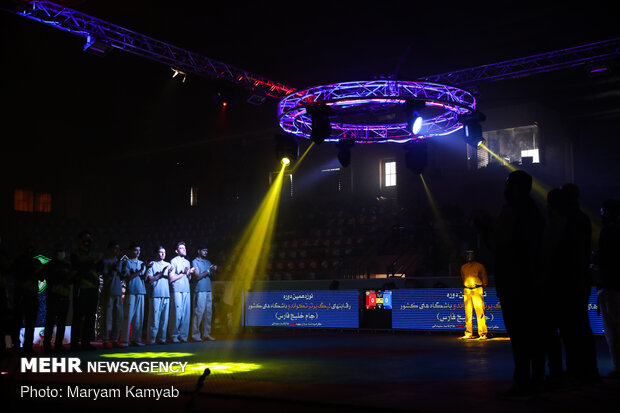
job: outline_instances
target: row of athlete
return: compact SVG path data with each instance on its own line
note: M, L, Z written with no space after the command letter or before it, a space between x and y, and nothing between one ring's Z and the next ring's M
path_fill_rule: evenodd
M176 256L167 263L165 246L158 246L154 260L147 263L140 260L141 248L137 243L130 245L127 254L119 258L120 248L116 242L110 242L105 255L91 250L92 239L90 233L84 232L79 235L78 249L66 258L63 248L59 249L53 259L44 267L51 267L45 270L48 283L48 313L44 346L46 351L52 351L51 334L47 334L48 327L57 326L57 331L54 350L62 351L65 317L52 311L57 298L65 303L68 277L59 274L72 274L70 280L73 287L73 316L71 332L71 350L90 350L95 348L91 343L94 335L95 317L99 301L102 309L103 323L103 348L124 347L132 345L158 344L215 340L211 335L212 307L213 298L211 280L218 268L207 259L208 250L206 244L197 245L196 256L191 262L186 258L187 250L184 242L178 242L175 247ZM143 336L145 308L148 315L144 341ZM103 287L99 296L100 273L103 278ZM61 303L60 308L67 307Z
M208 248L203 244L197 245L196 256L190 264L187 258L186 246L184 242L178 242L175 249L176 256L167 263L165 246L158 246L156 253L156 260L146 263L140 260L141 247L136 244L131 245L128 251L130 255L117 260L112 257L103 260L104 286L102 296L105 312L106 326L104 334L104 349L116 346L124 347L130 344L141 346L143 318L147 288L149 303L146 340L147 344L165 343L167 338L173 343L192 341L216 340L210 335L212 316L212 292L211 279L218 267L207 260ZM123 279L126 287L125 298L121 300ZM122 325L118 320L123 312ZM120 324L120 341L116 341L119 335Z

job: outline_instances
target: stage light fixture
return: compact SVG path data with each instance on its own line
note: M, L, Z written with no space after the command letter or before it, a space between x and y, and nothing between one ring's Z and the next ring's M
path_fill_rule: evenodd
M112 46L102 41L91 35L88 35L83 50L88 53L93 54L100 57L103 57L108 54L111 50Z
M407 130L413 135L417 135L420 133L423 123L423 118L421 115L421 110L425 105L425 103L413 100L406 103L405 112L408 123L407 124Z
M219 91L213 94L213 100L216 105L222 108L225 108L228 104L228 100L229 100L226 95L223 92Z
M354 141L350 140L339 140L336 144L338 151L337 157L340 163L343 167L347 167L351 161L351 154L350 149L355 145Z
M171 67L171 69L173 72L172 78L179 76L183 84L186 80L186 73L175 68Z
M246 101L251 104L258 106L263 104L266 100L267 99L267 95L263 92L259 90L253 90L250 95Z
M326 139L330 137L332 130L331 124L329 118L330 112L330 108L324 105L317 106L308 106L307 111L311 119L311 131L310 138L315 144L319 145Z
M424 170L427 165L428 160L427 151L427 143L425 139L419 139L409 143L405 147L405 163L408 169L410 169L413 173L417 175L422 174Z
M463 125L463 138L466 143L477 149L481 147L486 141L482 135L482 127L479 122L486 120L486 116L478 111L476 111L471 114L459 117L458 119Z
M291 164L297 160L299 155L299 147L297 139L294 135L286 134L275 134L276 148L276 157L280 160L281 164L285 167Z

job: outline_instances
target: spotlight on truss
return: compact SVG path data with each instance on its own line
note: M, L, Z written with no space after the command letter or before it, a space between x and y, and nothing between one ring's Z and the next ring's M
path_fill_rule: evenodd
M354 141L350 140L339 140L336 144L338 151L337 157L340 163L343 167L347 167L351 161L351 154L350 150L354 145Z
M287 134L276 134L274 138L275 138L276 148L276 156L285 167L289 165L297 160L299 156L299 147L297 138L293 135Z
M110 45L99 40L95 36L87 35L86 42L83 51L97 56L104 57L112 48Z
M463 138L465 142L475 148L479 148L483 144L486 142L482 135L482 128L480 122L486 120L486 116L482 113L478 111L476 111L468 115L459 116L458 121L463 124L464 132Z
M413 135L418 135L422 127L423 123L423 118L421 115L421 109L425 106L425 102L414 101L410 101L406 103L405 112L408 123L407 123L407 131Z
M182 83L185 83L186 79L186 73L182 71L175 68L171 67L171 69L173 72L172 78L174 78L178 76L180 76Z

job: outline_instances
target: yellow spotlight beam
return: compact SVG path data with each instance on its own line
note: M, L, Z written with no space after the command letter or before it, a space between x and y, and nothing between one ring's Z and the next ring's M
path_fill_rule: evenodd
M302 161L308 153L315 143L313 142L311 142L311 143L298 160L293 167L291 171L291 173L294 173L296 171L297 167Z
M253 282L264 278L269 258L277 218L279 203L286 165L283 164L279 172L257 210L243 232L239 240L233 249L232 256L235 262L230 273L230 280L236 285L234 294L242 294L249 289ZM233 325L240 325L241 320L242 308L238 306L233 309ZM314 145L312 142L291 170L292 174Z
M283 165L280 171L250 222L244 231L239 241L233 250L233 257L236 261L231 271L230 280L240 286L237 293L241 294L248 289L255 280L264 278L265 270L267 265L274 231L285 167ZM236 325L240 325L241 307L233 308L233 321Z
M452 241L444 219L442 217L437 206L433 196L422 174L419 174L420 178L424 187L427 199L434 217L439 226L440 234L444 243L451 253L457 252Z

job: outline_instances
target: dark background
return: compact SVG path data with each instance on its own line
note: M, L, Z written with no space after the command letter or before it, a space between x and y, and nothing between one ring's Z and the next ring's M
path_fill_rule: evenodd
M278 170L273 137L278 132L276 99L269 99L259 107L246 102L250 92L232 84L189 74L185 84L177 81L168 66L116 50L102 58L83 52L84 39L4 11L0 15L1 39L0 91L3 99L0 204L3 218L0 234L11 245L27 232L36 237L51 219L64 229L83 226L120 228L140 222L150 227L237 210L241 226L268 189L270 172ZM58 2L101 19L299 89L317 85L395 75L406 80L552 51L618 37L620 31L610 2L564 5L520 2L516 5L480 2L299 2L200 2L193 4L158 1L109 1L77 0ZM601 77L592 77L585 66L496 82L481 82L475 89L480 110L487 114L484 130L539 124L543 134L541 149L545 162L532 174L552 187L572 180L582 187L582 203L595 213L605 197L620 196L618 121L620 117L618 61L609 61L612 71ZM325 144L312 149L295 175L295 197L282 205L282 214L315 206L320 200L345 207L386 197L398 208L416 207L418 216L432 219L419 179L404 167L402 148L396 144L355 146L351 166L338 173L342 191L334 190L334 180L318 182L319 169L339 166L333 146ZM429 164L424 176L444 213L465 221L473 210L484 209L495 214L502 202L503 169L473 171L467 166L466 147L459 132L429 143ZM50 215L13 212L13 191L19 187L53 194L53 209ZM397 190L380 189L378 163L386 157L399 161L399 184ZM189 186L199 187L199 207L189 208ZM213 100L219 92L229 101L225 111ZM20 2L11 1L2 4L6 9Z

